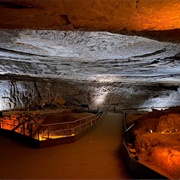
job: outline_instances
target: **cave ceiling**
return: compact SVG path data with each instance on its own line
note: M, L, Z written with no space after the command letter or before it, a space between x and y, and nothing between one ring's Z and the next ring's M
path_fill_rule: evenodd
M134 30L138 31L143 30L167 30L176 29L180 28L180 0L44 0L0 0L0 8L1 12L0 21L0 27L4 28L33 29L61 29L66 28L92 30L109 30L116 31L125 29L130 30Z
M0 0L0 9L1 13L0 20L0 62L0 70L1 78L5 75L22 75L34 77L61 78L67 79L96 81L100 82L153 83L157 82L160 83L179 84L180 58L180 0L72 0L48 0L44 1L40 0Z

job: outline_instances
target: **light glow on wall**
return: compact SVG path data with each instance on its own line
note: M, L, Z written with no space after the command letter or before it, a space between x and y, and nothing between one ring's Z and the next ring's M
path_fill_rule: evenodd
M103 105L105 102L107 98L107 96L109 92L108 87L104 87L106 86L99 88L95 94L94 97L94 101L93 99L94 104L96 107L100 106L104 106Z
M4 110L3 109L0 101L0 111Z
M1 111L6 110L7 110L11 109L12 103L12 101L10 99L10 86L8 81L3 81L3 79L0 83L0 89L1 87L0 94L0 109Z
M6 100L0 99L0 111L7 110L11 109L10 108L8 101L7 103ZM0 96L0 98L1 98L1 97Z
M116 82L124 80L118 75L113 74L113 75L108 74L98 75L98 74L95 76L93 76L86 78L90 81L97 81L99 83L111 83Z
M105 101L107 94L107 92L100 94L95 100L95 104L98 105L102 105Z
M163 110L169 108L169 107L178 106L179 104L179 92L171 92L161 95L157 96L159 97L150 98L141 104L140 107L151 107L151 109Z

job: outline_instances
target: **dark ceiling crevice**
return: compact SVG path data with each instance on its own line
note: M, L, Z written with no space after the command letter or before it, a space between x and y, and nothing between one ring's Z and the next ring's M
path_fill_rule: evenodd
M33 6L28 4L21 4L9 2L0 2L0 6L2 6L6 8L17 9L33 8Z

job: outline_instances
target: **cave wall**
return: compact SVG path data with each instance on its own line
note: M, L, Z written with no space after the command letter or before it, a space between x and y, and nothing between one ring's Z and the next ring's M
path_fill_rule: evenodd
M129 36L106 32L61 31L33 30L0 30L0 110L21 109L36 109L43 104L55 104L57 98L62 98L70 104L88 104L93 109L101 106L104 104L111 107L126 108L139 108L168 107L180 105L179 86L179 62L180 43L161 42L136 36Z
M92 109L101 108L104 104L111 108L115 107L123 109L136 108L145 108L149 109L158 107L167 107L176 106L180 105L180 91L178 86L174 87L166 86L155 86L135 85L131 85L119 83L108 83L73 82L69 82L57 79L50 80L44 79L39 79L38 81L36 77L36 80L1 80L0 83L1 90L0 95L0 100L1 110L21 109L23 110L32 109L37 109L44 104L52 105L57 104L56 101L57 98L62 98L70 105L88 104Z
M180 0L48 0L44 1L40 0L0 0L0 9L1 13L0 20L0 28L7 28L30 29L75 29L98 30L107 30L105 31L114 30L116 31L125 29L130 30L162 30L175 29L180 28L180 10Z

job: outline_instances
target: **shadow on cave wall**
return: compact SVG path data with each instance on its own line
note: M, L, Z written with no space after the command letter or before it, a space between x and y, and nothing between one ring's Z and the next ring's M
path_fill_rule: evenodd
M180 41L180 29L178 28L179 29L165 30L157 30L159 31L154 30L150 31L151 30L145 31L131 31L125 30L127 29L120 31L114 33L117 33L126 35L130 35L134 36L135 35L148 38L160 41L168 42L179 43Z

